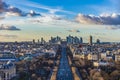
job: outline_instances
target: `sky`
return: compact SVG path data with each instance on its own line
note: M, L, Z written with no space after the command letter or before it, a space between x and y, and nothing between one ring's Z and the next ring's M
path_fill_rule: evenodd
M13 41L30 41L34 39L39 39L43 36L45 40L49 40L51 36L57 36L57 35L63 38L64 38L69 35L77 36L79 37L83 37L84 42L88 41L90 35L92 35L94 40L99 39L103 42L120 42L120 37L118 37L120 33L120 9L119 4L120 6L120 1L118 0L19 0L21 1L15 0L0 0L0 40L1 42L8 41L6 42Z

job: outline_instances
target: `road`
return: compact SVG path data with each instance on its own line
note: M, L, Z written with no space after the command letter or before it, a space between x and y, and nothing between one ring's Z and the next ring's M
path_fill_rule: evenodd
M69 63L67 57L66 51L66 47L63 46L62 49L61 56L60 63L57 75L57 80L73 80L73 77L70 66L69 67Z

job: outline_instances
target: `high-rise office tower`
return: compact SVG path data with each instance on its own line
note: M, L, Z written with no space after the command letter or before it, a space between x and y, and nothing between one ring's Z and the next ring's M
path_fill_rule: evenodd
M89 41L89 45L92 45L92 36L90 34Z
M43 43L45 42L42 36L41 40L41 44L45 44Z
M76 35L73 39L75 44L78 44L79 43L79 39Z
M96 41L97 44L100 44L100 40L98 38Z
M80 43L83 43L83 40L81 36L80 39Z
M33 39L33 44L35 44L35 39Z
M42 43L44 40L42 36L41 41Z
M69 44L73 43L72 42L72 36L70 34L67 38L66 36L67 42Z
M38 43L40 43L39 39L38 38Z

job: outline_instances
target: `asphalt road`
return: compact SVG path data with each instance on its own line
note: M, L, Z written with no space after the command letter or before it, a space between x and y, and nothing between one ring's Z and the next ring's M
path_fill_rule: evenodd
M57 80L73 80L73 76L68 62L66 51L66 47L63 46L62 49L61 56L60 63L57 75Z

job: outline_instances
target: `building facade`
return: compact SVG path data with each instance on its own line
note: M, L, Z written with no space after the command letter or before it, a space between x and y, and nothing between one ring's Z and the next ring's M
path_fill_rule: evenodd
M0 77L1 79L0 80L9 80L14 77L16 76L16 68L13 62L9 61L7 62L2 62L0 65Z

